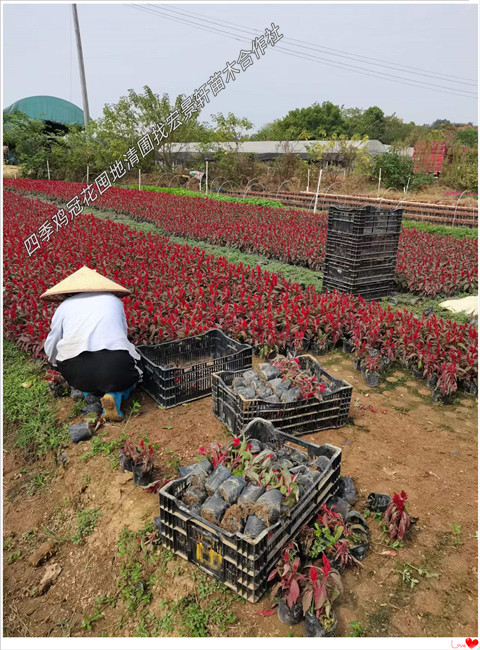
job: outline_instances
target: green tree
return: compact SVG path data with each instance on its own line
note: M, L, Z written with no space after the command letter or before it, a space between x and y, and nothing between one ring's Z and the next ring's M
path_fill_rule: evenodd
M38 178L47 177L47 161L50 157L52 145L55 141L55 136L48 132L43 122L37 119L32 119L16 109L12 114L4 114L3 119L4 128L3 141L15 155L24 176ZM48 161L52 166L52 160Z
M184 96L180 94L172 103L167 92L160 96L152 91L149 87L145 85L143 93L138 93L131 89L126 96L121 97L118 103L114 105L106 105L103 110L103 115L96 123L96 137L105 144L104 165L108 165L117 159L121 160L129 147L133 147L141 136L158 124L164 124L171 113L177 109L181 123L175 130L166 129L168 137L160 141L155 147L160 164L166 169L170 169L173 161L172 148L174 143L198 141L202 142L208 140L209 128L194 116L187 120L181 116L181 106ZM155 163L153 154L144 158L140 163L140 168L145 171L153 169Z
M321 104L315 103L309 107L291 110L283 119L277 120L261 129L258 135L263 139L284 141L302 139L300 136L306 132L310 134L310 139L318 140L322 137L328 138L334 134L339 135L346 133L344 120L339 106L327 101Z
M375 139L383 141L386 123L386 119L383 111L377 106L372 106L365 110L360 118L358 127L359 131L359 135L367 135L371 139Z
M474 129L473 127L466 129L458 130L456 134L456 141L464 145L465 146L473 148L478 146L478 129Z
M434 178L430 175L413 172L413 161L407 157L402 155L397 150L392 150L384 154L376 157L372 169L372 180L378 179L380 168L382 171L382 184L386 187L392 187L400 190L408 186L410 190L418 189L426 185L432 185Z
M474 147L465 147L462 143L458 142L453 145L452 150L451 162L447 162L442 170L441 179L443 183L462 190L478 191L478 146Z

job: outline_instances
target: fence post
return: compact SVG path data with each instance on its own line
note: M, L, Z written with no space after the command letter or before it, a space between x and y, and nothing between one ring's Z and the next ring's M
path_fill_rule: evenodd
M379 198L380 189L381 183L382 169L380 168L379 172L379 176L377 192L377 198Z
M50 182L50 173L49 162L47 158L47 173L48 179Z
M313 212L316 213L317 209L318 200L318 196L321 183L322 173L323 173L323 169L320 169L320 171L318 181L315 198L314 208Z
M141 171L139 168L138 172L138 176L139 190L141 190Z
M307 171L307 184L306 191L307 193L309 192L309 188L310 172L310 168L308 168Z
M86 181L88 185L89 182L89 165L87 165Z
M206 187L205 189L206 195L208 198L208 159L206 162Z

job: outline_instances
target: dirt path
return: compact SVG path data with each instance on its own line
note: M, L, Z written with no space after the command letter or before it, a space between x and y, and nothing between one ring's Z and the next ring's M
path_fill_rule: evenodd
M53 457L30 465L8 444L15 431L9 424L5 432L4 473L4 634L11 636L107 636L211 634L217 636L303 636L303 625L289 628L279 623L276 616L264 619L255 612L269 607L266 598L256 604L242 603L193 566L160 548L145 562L140 551L124 554L118 542L126 525L130 531L139 531L159 513L157 497L134 486L130 473L121 473L93 441L68 446L60 467ZM433 406L424 385L399 371L377 389L368 389L347 356L337 350L321 361L323 366L354 385L351 413L355 424L307 436L311 441L332 443L342 448L342 473L355 477L360 511L369 492L407 491L411 512L420 518L413 539L393 557L380 554L388 548L375 543L359 573L349 571L344 576L345 593L337 609L339 620L338 637L352 633L349 623L357 620L369 636L433 636L462 637L477 635L477 438L476 399L463 396L453 406ZM173 473L177 465L191 462L200 444L227 439L227 431L212 414L210 397L166 411L158 408L151 399L139 391L140 414L131 418L126 429L159 444L158 456L163 476ZM99 507L97 528L75 545L70 531L78 530L81 514ZM35 595L35 588L50 565L61 567L61 573L45 595ZM412 589L397 571L405 562L439 576L427 578L409 570L419 582ZM38 472L51 472L52 482L32 496L27 495L27 487ZM74 404L69 397L58 400L58 418L70 422L80 421L80 417L70 418ZM47 541L52 555L42 566L32 566L30 556ZM122 423L105 426L105 442L119 437L126 426ZM381 538L377 524L370 519L374 540ZM148 589L150 596L143 602L136 590ZM140 569L135 573L130 564L138 557ZM201 617L201 612L211 612L207 624Z

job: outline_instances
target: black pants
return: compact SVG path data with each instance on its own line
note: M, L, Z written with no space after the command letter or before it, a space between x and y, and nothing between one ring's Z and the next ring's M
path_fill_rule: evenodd
M86 351L76 357L57 363L58 370L70 385L79 390L101 397L106 393L123 391L129 388L139 380L139 373L135 366L135 361L126 350L102 350L94 352Z

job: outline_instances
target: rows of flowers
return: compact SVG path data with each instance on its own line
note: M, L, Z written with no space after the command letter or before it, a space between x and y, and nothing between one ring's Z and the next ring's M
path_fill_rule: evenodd
M217 244L235 247L242 251L258 253L285 263L309 267L314 270L322 269L326 240L326 216L298 210L282 210L250 205L221 203L207 199L185 197L117 188L111 188L95 200L95 206L130 216L135 219L152 222L159 226L165 234L184 236ZM478 260L477 239L456 239L447 235L431 234L413 229L404 229L400 237L396 279L399 285L405 290L424 293L429 296L441 295L453 295L463 292L474 293L477 288ZM88 196L85 192L85 185L58 181L24 180L4 180L6 187L25 192L37 192L66 202L76 195L86 203L84 210L88 210Z
M156 235L139 233L124 225L100 220L91 215L80 215L68 227L61 230L32 257L28 257L23 243L26 237L51 215L51 205L10 192L4 193L4 330L7 337L20 343L24 348L39 354L48 333L54 306L39 299L41 293L84 264L130 288L133 293L124 300L130 337L135 344L150 344L200 333L214 327L219 327L238 340L247 342L264 355L287 350L305 351L312 345L336 344L346 339L354 345L357 361L365 365L374 356L401 364L436 382L445 394L455 392L460 382L475 382L478 362L477 333L476 328L434 318L419 320L406 311L394 311L347 294L318 294L313 288L305 289L279 275L242 265L229 264L226 259L209 256L201 249L173 244L166 238Z

